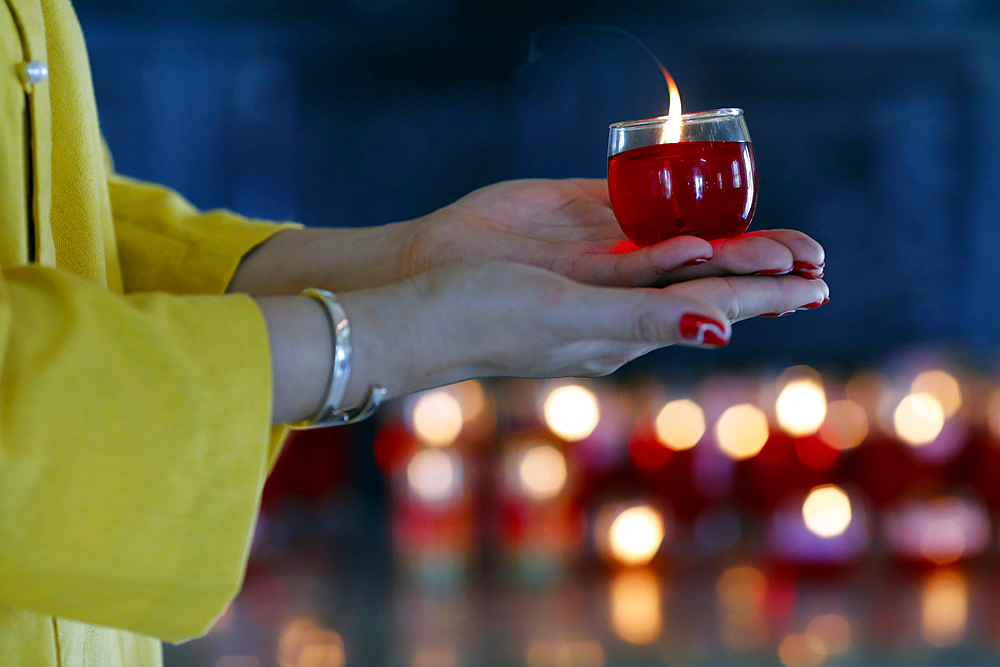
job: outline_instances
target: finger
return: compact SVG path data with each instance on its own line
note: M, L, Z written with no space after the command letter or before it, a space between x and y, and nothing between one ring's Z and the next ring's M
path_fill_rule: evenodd
M717 240L712 243L715 249L714 266L715 271L738 275L745 275L759 273L773 275L778 275L790 272L794 269L794 256L790 249L782 243L763 236L742 235L734 238Z
M745 235L767 238L782 244L790 250L793 256L793 270L799 270L822 274L822 270L825 265L825 250L819 243L807 235L796 230L777 229L779 230L762 230L751 232Z
M717 276L738 275L783 275L794 271L794 256L787 246L767 237L743 235L729 239L720 239L712 241L713 249L713 259L702 265L681 268L663 275L659 280L660 286L683 281Z
M815 279L822 277L825 264L825 251L818 243L806 235L793 230L766 230L746 234L732 238L713 241L714 251L713 260L701 266L681 268L662 277L657 284L665 285L687 280L714 276L763 274L768 275L782 275L786 273L795 273L804 277Z
M585 254L575 259L574 265L568 276L581 282L598 285L622 287L651 286L664 276L681 268L708 263L712 259L714 251L710 242L691 236L678 236L649 247L641 248L628 241L622 241L596 252Z
M815 309L829 300L829 288L823 280L811 280L792 275L774 277L760 276L738 276L709 278L681 283L665 288L664 292L677 294L702 300L719 309L731 323L762 315L789 314L801 309Z

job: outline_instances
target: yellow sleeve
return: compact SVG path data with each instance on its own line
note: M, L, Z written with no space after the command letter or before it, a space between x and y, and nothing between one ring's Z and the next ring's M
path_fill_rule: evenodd
M267 326L255 304L246 296L115 295L63 271L35 266L4 269L0 283L0 603L177 641L203 633L239 589L269 455L271 384Z
M224 294L243 256L272 235L282 230L302 228L298 223L275 223L247 219L226 210L200 212L178 193L162 186L140 181L114 173L110 154L105 146L106 165L110 175L108 181L124 289L126 293L162 291L174 294ZM288 433L288 427L273 428L268 457L268 472L274 466Z
M281 230L302 227L292 223L279 224L249 220L223 209L201 213L177 193L164 187L142 182L116 174L109 177L109 189L125 292L164 291L176 294L220 294L224 292L236 270L242 257L254 247Z

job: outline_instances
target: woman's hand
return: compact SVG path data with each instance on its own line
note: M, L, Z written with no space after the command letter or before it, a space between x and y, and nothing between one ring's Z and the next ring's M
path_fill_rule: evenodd
M583 283L611 286L652 286L711 276L797 273L805 277L821 278L825 259L823 248L805 234L789 230L764 230L710 242L691 236L675 237L648 248L637 248L625 239L610 207L605 179L570 179L510 181L488 186L426 216L411 221L369 228L291 230L275 235L244 259L229 290L259 295L294 294L306 287L322 287L338 292L384 286L457 261L509 261L543 268Z
M718 347L730 341L731 323L766 313L783 312L822 302L829 293L823 280L809 280L796 276L707 278L661 288L613 288L588 286L538 268L506 262L455 263L388 287L341 294L340 299L351 321L355 360L347 402L360 404L370 383L385 385L395 395L476 377L491 376L544 377L606 375L633 359L661 347L676 344Z
M791 230L765 230L710 242L691 236L676 237L641 250L626 240L611 210L606 180L599 179L509 181L482 188L448 206L410 223L412 237L408 249L401 257L401 274L409 276L458 260L503 260L538 266L584 283L619 286L661 285L699 277L733 275L798 273L804 277L821 278L825 261L824 249L807 235Z
M707 277L661 288L622 288L589 286L538 268L509 262L463 262L449 265L385 287L341 293L338 297L350 320L354 354L344 406L360 405L372 383L387 387L390 397L479 376L547 377L603 375L654 349L675 344L716 347L729 343L732 323L766 313L779 313L822 303L829 293L825 282L793 276ZM325 395L332 359L332 339L323 311L315 301L301 296L258 299L267 323L272 349L276 423L296 421L315 413Z

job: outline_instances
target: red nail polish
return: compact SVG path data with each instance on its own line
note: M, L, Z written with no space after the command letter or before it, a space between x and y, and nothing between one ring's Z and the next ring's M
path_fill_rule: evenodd
M699 344L718 347L725 346L728 342L725 332L725 327L717 321L697 314L687 313L680 318L679 327L680 333L683 338L693 341Z
M829 297L826 297L822 300L822 304L825 304L829 302L830 301Z
M703 264L708 262L712 258L706 257L698 257L700 258L695 258L687 261L683 263L683 266L693 266Z
M795 271L794 274L800 277L802 277L808 280L818 280L823 278L823 272L815 273L805 272L799 271Z
M805 305L800 308L802 309L814 309L819 307L823 305L824 301L816 301L818 302L813 302Z
M780 313L774 312L776 313L766 313L760 315L763 317L782 317L795 312L794 308L793 310L785 311Z
M764 270L756 272L758 276L759 275L771 276L782 275L786 274L790 272L790 270L775 269L773 270Z
M814 271L820 271L825 264L817 265L812 263L799 261L793 261L793 267L795 270Z

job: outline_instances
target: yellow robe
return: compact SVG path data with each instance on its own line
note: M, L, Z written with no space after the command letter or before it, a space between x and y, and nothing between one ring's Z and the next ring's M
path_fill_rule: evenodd
M243 254L281 228L219 211L201 214L172 191L113 175L105 160L83 38L69 0L0 0L0 419L0 664L5 667L114 666L142 667L161 664L159 637L173 642L204 633L239 588L262 484L281 437L270 425L271 381L267 334L260 312L247 296L221 296ZM22 65L31 60L45 61L51 73L45 82L29 85Z

